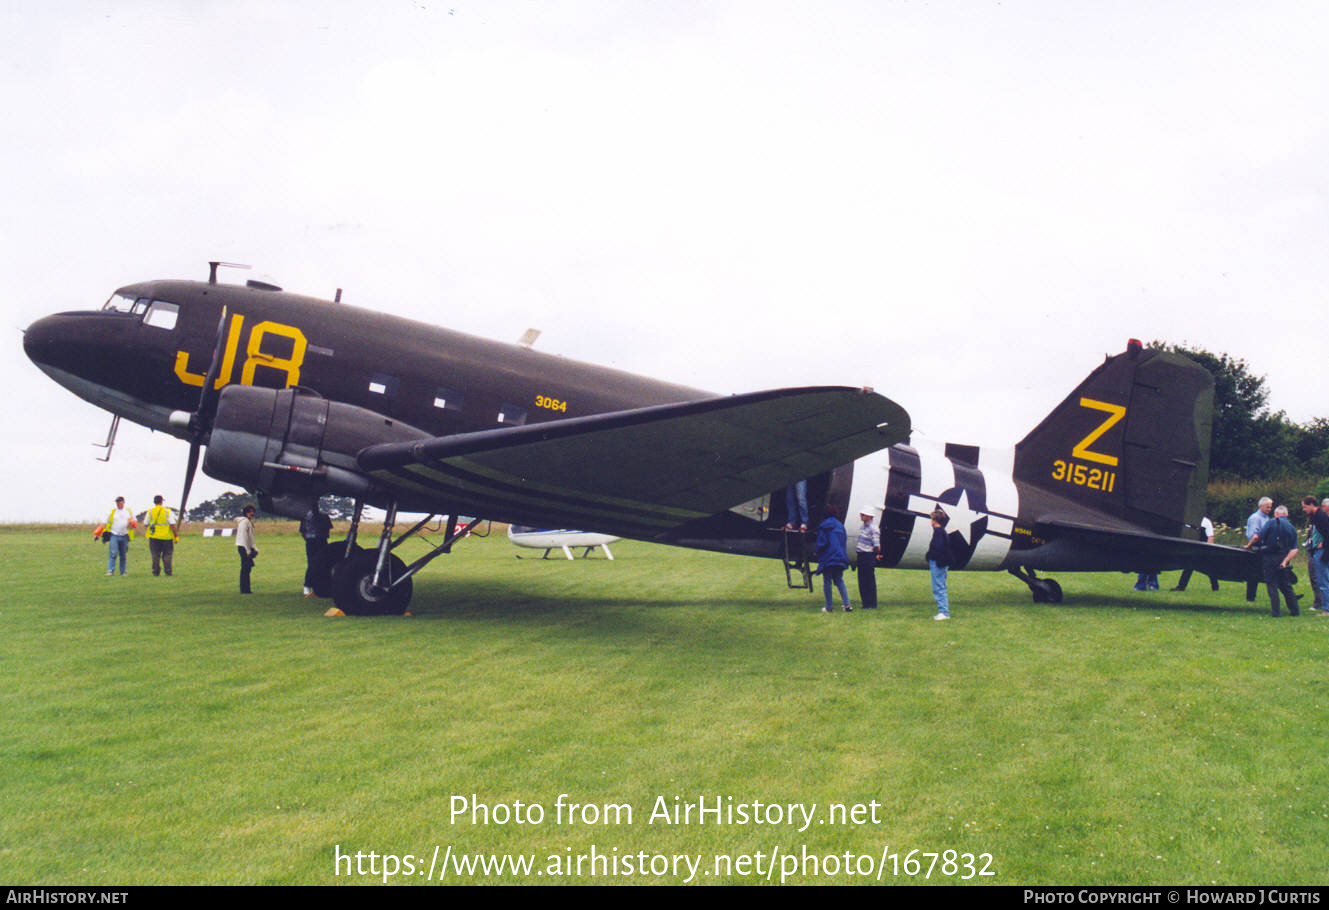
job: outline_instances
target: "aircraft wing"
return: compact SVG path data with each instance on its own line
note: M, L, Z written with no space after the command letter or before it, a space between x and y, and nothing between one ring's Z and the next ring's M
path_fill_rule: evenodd
M1259 555L1246 549L1187 539L1098 527L1056 519L1035 521L1033 534L1060 549L1070 545L1081 554L1091 553L1102 569L1153 573L1190 567L1196 571L1220 580L1242 581L1259 576Z
M464 513L528 525L581 528L647 539L841 465L908 438L911 423L905 410L877 393L844 387L813 387L742 394L415 441L372 445L357 453L358 466L399 497L401 508Z

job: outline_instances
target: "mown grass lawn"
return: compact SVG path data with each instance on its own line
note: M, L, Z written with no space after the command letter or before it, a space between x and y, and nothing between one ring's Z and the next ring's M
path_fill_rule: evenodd
M925 573L884 572L881 610L822 615L818 596L786 590L779 563L619 542L613 560L521 560L503 537L467 541L420 576L410 617L324 619L327 602L300 598L303 551L299 538L260 526L254 597L240 598L232 542L189 537L177 550L177 577L152 579L143 542L133 545L129 577L104 578L105 549L80 530L0 528L6 578L0 610L0 880L31 883L329 883L382 880L335 874L336 852L430 858L436 845L459 852L559 857L588 853L701 856L708 871L715 855L864 854L953 851L992 855L989 882L1005 884L1325 883L1329 801L1325 760L1329 619L1273 620L1231 584L1214 596L1200 577L1187 593L1136 594L1127 575L1061 575L1066 604L1033 605L1024 586L1004 574L952 574L953 621L935 622ZM816 823L668 825L650 815L658 801L817 805ZM489 806L540 805L543 823L480 824L451 814L460 798ZM596 823L555 821L558 796L604 810ZM679 881L675 876L553 877L531 873L524 882ZM863 805L877 820L829 824L830 805ZM858 877L813 875L806 866L790 881L862 883ZM756 874L700 875L702 882L747 882ZM514 881L514 876L477 874L450 881Z

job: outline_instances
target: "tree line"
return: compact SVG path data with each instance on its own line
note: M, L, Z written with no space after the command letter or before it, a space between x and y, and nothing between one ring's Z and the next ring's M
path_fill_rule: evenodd
M1287 505L1295 521L1301 517L1298 507L1301 497L1310 493L1321 499L1329 495L1329 418L1318 417L1300 424L1289 419L1283 411L1269 408L1269 390L1264 376L1256 375L1246 360L1200 348L1155 341L1149 346L1187 356L1207 368L1214 378L1214 412L1210 455L1209 514L1213 520L1233 526L1242 526L1261 496L1268 495L1278 503Z
M245 505L257 505L255 497L246 492L227 491L214 499L206 501L188 510L187 517L190 522L223 522L236 520L240 516ZM321 510L335 521L348 520L352 517L354 510L354 501L349 497L328 495L321 498L320 505ZM266 517L260 512L258 518Z
M1272 411L1268 405L1269 393L1265 376L1257 376L1245 360L1199 348L1154 341L1151 346L1189 357L1208 369L1215 382L1213 434L1210 463L1211 479L1228 481L1268 478L1289 474L1329 476L1329 418L1318 417L1300 425L1291 421L1282 410Z

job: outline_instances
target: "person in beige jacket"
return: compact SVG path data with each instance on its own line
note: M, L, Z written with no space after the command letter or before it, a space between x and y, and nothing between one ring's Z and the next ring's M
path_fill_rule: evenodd
M240 570L239 581L241 594L252 594L250 582L251 571L258 552L254 546L255 540L252 518L256 511L254 505L246 505L243 510L242 515L237 521L236 532L236 544L240 559Z

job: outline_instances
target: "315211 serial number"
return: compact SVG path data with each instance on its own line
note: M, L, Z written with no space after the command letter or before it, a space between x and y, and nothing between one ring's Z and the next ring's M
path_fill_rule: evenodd
M1072 462L1057 460L1053 462L1051 474L1052 479L1093 490L1111 493L1114 489L1116 472Z

